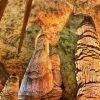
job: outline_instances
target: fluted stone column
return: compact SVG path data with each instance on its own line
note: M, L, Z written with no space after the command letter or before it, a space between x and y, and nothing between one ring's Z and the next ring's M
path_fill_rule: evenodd
M100 47L98 39L96 30L95 29L95 24L94 26L93 21L91 17L85 17L84 21L82 23L78 29L76 33L79 37L78 42L77 40L76 54L75 52L76 61L77 75L76 79L77 78L78 87L77 100L100 100Z

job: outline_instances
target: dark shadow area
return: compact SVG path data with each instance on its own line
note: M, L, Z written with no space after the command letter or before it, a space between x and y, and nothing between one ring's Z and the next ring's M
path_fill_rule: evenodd
M5 84L7 79L8 79L9 75L7 72L5 67L3 63L0 62L0 90L1 92Z

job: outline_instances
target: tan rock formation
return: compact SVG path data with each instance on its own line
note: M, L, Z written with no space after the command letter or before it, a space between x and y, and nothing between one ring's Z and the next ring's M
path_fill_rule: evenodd
M55 87L51 90L53 91L51 91L47 94L41 97L41 100L60 100L60 99L62 96L63 91L62 90L60 87Z
M17 99L22 100L24 100L22 99L28 97L26 96L31 97L31 95L33 99L35 99L39 98L44 95L51 91L53 88L53 84L54 86L53 82L52 67L49 57L49 42L46 36L46 35L40 33L37 37L35 43L35 50L33 54L29 64L28 66L25 74L22 81L19 92L19 98Z
M53 49L50 57L52 66L52 70L53 76L54 86L57 87L61 87L62 83L62 80L60 66L61 68L60 63L60 58L56 51L56 48L51 48Z
M99 100L100 96L100 74L99 76L100 70L100 48L98 39L96 31L94 27L93 22L91 17L85 17L84 21L83 22L79 28L78 29L77 33L75 33L79 36L79 40L77 42L76 55L76 59L77 75L77 82L79 87L77 95L77 99L80 100Z
M81 43L88 45L86 46L81 46L81 44L78 48L81 48L78 51L78 56L80 53L80 57L83 54L88 55L84 57L84 56L80 58L84 58L82 60L78 61L79 63L78 62L77 66L79 70L79 73L77 74L78 84L80 84L80 88L78 94L79 95L80 95L78 99L81 100L99 100L100 98L100 93L99 95L100 87L100 83L99 78L100 76L98 75L100 67L100 0L76 0L76 6L74 10L75 14L79 14L80 13L91 16L95 24L96 32L92 27L92 30L88 28L91 26L87 27L84 28L86 29L82 28L80 29L82 34L82 30L90 30L90 32L86 32L87 34L87 37L88 38L84 39L83 38L78 42L83 42ZM86 35L84 36L82 37L85 37ZM91 46L91 47L89 46L90 44ZM82 50L81 47L82 47L83 47ZM90 35L90 39L89 37ZM79 32L80 34L80 31ZM89 56L91 57L88 57Z
M31 13L32 11L31 16L32 16L28 23L31 23L32 25L32 20L33 18L33 23L36 22L40 23L40 27L41 26L44 33L48 35L47 36L49 40L51 45L55 45L57 42L59 38L60 31L61 31L68 20L70 14L72 10L72 6L71 8L69 4L66 4L66 0L58 0L60 1L56 0L52 1L46 0L47 1L41 0L34 0L32 4L32 9ZM27 22L27 17L29 16L30 8L27 6L30 5L30 2L27 2L26 5L26 7L23 25L21 33L21 37L20 37L21 39L20 40L18 52L19 50L19 53L22 45L25 32L25 28L27 23L26 20Z
M18 75L17 77L14 73L13 75L11 75L9 79L7 81L5 85L5 86L0 94L0 100L18 100L18 96L19 84L19 80Z
M66 2L65 0L61 0L57 1L57 0L50 2L52 1L46 0L47 1L41 0L35 0L33 3L33 8L31 12L33 11L33 15L35 14L37 18L37 23L39 23L42 29L42 32L45 33L45 34L51 45L52 46L56 46L57 42L58 42L60 33L64 26L68 20L70 14L72 10L68 5L66 7ZM59 87L61 84L60 68L59 57L56 53L54 56L53 54L51 58L52 60L54 59L58 61L56 62L52 61L52 63L53 65L58 63L59 64L55 66L59 68L54 68L53 71L55 83L55 85L59 85L58 86L53 88L51 84L50 88L51 86L52 88L55 93L54 89L58 87L59 95L58 98L60 98L62 94L61 88L59 88ZM19 92L19 99L21 99L22 97L20 98L20 94L26 95L26 94L23 93L21 94L21 89L24 88L24 83L22 80L22 84ZM49 93L47 92L49 94L51 95L55 95L55 98L57 98L57 95L51 93L54 93L49 91ZM34 91L33 95L30 96L33 96L29 98L34 98L35 94L35 93L38 90ZM41 46L35 43L36 47L34 48L40 48ZM32 71L30 77L31 78L32 78L34 73ZM35 76L37 75L34 75L34 78L37 78L39 80L42 78L36 77ZM40 59L38 56L37 60L39 63L39 59ZM35 64L31 67L36 67L36 64ZM37 83L33 83L36 88L38 86L35 86L36 84ZM33 23L35 18L34 17L34 15L33 17ZM22 34L22 40L24 35L24 34ZM45 91L46 98L47 97L50 95L47 96ZM30 95L27 91L29 90L27 89L26 93L28 93ZM25 78L27 74L26 73L24 78ZM36 42L37 40L39 38L36 38ZM23 27L24 29L24 25L23 23ZM47 72L49 71L45 69ZM56 75L57 73L58 75L58 76ZM50 81L49 78L48 81ZM39 82L40 81L36 82L39 83ZM41 92L40 95L41 97ZM23 33L23 29L22 32ZM48 85L50 85L49 83ZM49 88L47 89L49 90ZM46 91L46 89L44 90ZM30 22L30 19L29 20ZM45 75L45 72L44 73ZM45 78L44 79L45 81ZM38 96L39 98L39 95Z
M45 15L40 18L40 19L42 23L42 28L44 33L48 35L47 36L49 40L51 45L54 46L56 45L59 39L59 36L61 31L66 23L66 21L69 19L66 19L70 17L69 16L70 11L69 10L67 14L67 11L66 11L62 14L61 12L61 15L57 15L50 13L52 14L48 14L45 18Z
M2 0L0 1L5 2L3 6L1 3L0 7L4 7L2 8L3 10L5 6L6 6L3 16L0 22L0 34L4 35L2 34L8 34L6 33L11 34L19 34L20 32L21 27L24 13L25 5L24 0L18 0L20 1L12 0ZM7 2L9 3L6 3Z
M74 11L75 14L79 14L80 13L88 15L92 17L96 26L97 33L99 41L100 43L100 0L76 0L76 4L75 2L76 5Z
M51 52L52 52L50 57L52 66L52 70L53 78L54 87L51 89L53 90L43 96L42 95L41 100L48 100L46 99L54 100L58 100L62 97L63 91L61 88L62 82L61 74L60 65L60 60L59 56L56 51L56 49L57 48L53 47Z

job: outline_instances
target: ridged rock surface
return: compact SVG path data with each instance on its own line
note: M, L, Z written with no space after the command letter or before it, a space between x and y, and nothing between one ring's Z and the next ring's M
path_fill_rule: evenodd
M100 89L100 47L96 31L94 26L92 22L92 18L88 17L86 17L83 22L78 29L79 30L75 33L79 36L79 38L77 42L76 53L75 52L76 63L77 73L76 80L77 78L78 88L77 99L80 100L99 100L100 96L100 91L99 93Z
M96 26L96 30L98 30L96 32L98 36L99 44L100 42L100 0L76 0L75 6L74 13L77 14L81 13L92 17Z

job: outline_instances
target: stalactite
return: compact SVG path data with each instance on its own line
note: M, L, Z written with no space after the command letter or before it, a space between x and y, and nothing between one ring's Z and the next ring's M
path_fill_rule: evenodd
M5 9L8 2L8 0L0 0L0 21L2 17Z

